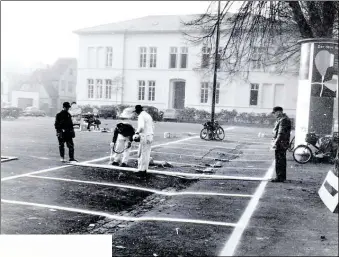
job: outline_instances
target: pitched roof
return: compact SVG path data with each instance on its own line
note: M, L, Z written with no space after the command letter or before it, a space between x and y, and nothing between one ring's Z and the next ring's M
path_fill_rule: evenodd
M65 72L69 67L69 66L74 65L76 66L77 62L76 58L59 58L53 65L50 69L50 73L54 74L55 76L59 76Z
M190 21L195 18L199 17L199 14L194 14L192 15L160 15L148 16L130 20L120 22L112 23L81 29L74 31L74 33L79 34L105 33L121 33L125 31L132 32L157 32L180 31L184 29L182 22L186 22Z

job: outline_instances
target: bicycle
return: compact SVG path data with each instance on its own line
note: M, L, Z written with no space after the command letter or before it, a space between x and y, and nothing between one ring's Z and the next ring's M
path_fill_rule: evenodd
M293 152L295 145L295 136L293 136L289 144L288 150L289 152Z
M223 129L216 120L212 125L212 122L209 121L203 124L204 128L201 130L200 134L200 138L206 140L218 140L220 141L224 139L225 137L225 133Z
M330 135L323 136L317 135L313 132L307 134L305 140L307 145L300 145L295 148L293 152L293 157L296 162L302 164L308 163L311 159L316 158L329 158L330 162L333 162L335 158L338 145L338 132L332 134L332 136ZM315 148L315 152L312 151L312 148Z

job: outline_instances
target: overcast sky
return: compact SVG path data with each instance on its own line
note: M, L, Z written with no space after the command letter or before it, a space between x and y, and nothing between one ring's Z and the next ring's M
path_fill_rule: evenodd
M64 57L78 57L78 37L71 32L78 29L115 22L151 15L195 14L204 12L209 5L209 1L115 1L24 1L20 2L16 1L1 1L1 64L2 68L22 67L28 67L37 63L52 64L57 58Z

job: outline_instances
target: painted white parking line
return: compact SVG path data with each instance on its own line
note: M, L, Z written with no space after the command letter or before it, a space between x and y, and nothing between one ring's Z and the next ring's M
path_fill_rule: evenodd
M155 174L171 176L178 177L183 177L201 179L209 179L230 180L244 180L257 181L261 181L266 178L256 177L232 176L215 175L203 174L188 173L182 172L162 171L156 170L148 170L147 172L150 174ZM73 163L70 165L88 167L101 168L115 170L124 171L135 172L138 170L134 168L122 167L121 167L109 165L82 163Z
M1 156L1 163L4 162L12 161L13 160L17 160L18 158L19 157L9 156Z
M178 192L174 192L162 191L154 189L144 188L146 187L140 187L124 184L113 183L103 182L88 181L84 180L69 179L54 177L39 176L31 175L26 176L28 177L42 179L59 181L70 182L85 184L99 185L111 187L123 188L142 191L148 192L161 195L168 196L194 195L203 196L218 196L239 197L243 197L247 198L252 197L252 195L242 194L229 194L225 193L203 192L194 192L190 191Z
M83 209L66 207L60 206L43 204L28 202L1 199L1 202L4 203L11 204L28 206L44 208L52 209L71 212L80 213L97 216L102 216L113 220L130 221L138 222L147 221L171 222L200 224L211 225L221 226L236 227L237 225L236 223L232 223L212 221L205 220L189 219L182 219L162 217L134 217L114 215L108 213Z
M49 160L50 158L45 157L33 156L29 155L26 157L37 158L35 159Z
M198 160L202 158L203 157L206 159L216 159L216 157L208 157L202 156L190 155L183 154L173 153L164 152L156 151L152 151L151 153L161 154L172 155L184 156L189 157L194 157Z
M225 169L232 169L249 170L267 170L267 168L257 168L252 166L242 167L238 167L240 166L232 167L226 166L221 168L224 170ZM210 167L205 165L200 165L193 163L187 163L175 162L169 161L166 163L172 164L185 165L195 167L205 167L203 168ZM130 158L130 160L138 160L138 158ZM158 161L160 162L162 160L155 160L153 161ZM172 168L177 168L175 167L174 167Z
M1 178L1 182L27 176L27 175L31 175L43 173L56 170L63 169L71 166L67 165L61 165L63 166L52 167L54 168L49 168L37 171L30 172L18 175L11 176L7 177ZM173 144L180 142L186 141L195 138L199 138L197 137L190 137L188 138L182 139L175 141L173 141L166 143L152 146L152 148L155 148L161 146ZM102 161L106 160L110 158L110 156L107 156L103 157L87 161L81 163L90 163ZM229 128L232 129L232 127ZM135 149L134 153L136 151Z
M213 145L213 147L222 149L233 150L237 150L236 148L232 147L225 147L224 145L220 146L216 145ZM201 147L205 145L201 143L201 144L188 143L184 142L186 143L178 143L176 144L184 145L188 145L197 146Z
M184 150L197 151L210 151L210 148L209 150L207 149L203 149L191 148L175 147L166 147L166 149L180 149ZM234 155L239 156L237 155L241 155L242 154L231 153L225 152L225 154ZM212 152L217 152L216 148L215 151Z
M233 160L229 160L229 162L270 162L273 160L271 159L259 160L253 159L255 160L249 159L231 159Z
M260 184L256 190L256 191L245 210L238 223L236 228L233 231L230 237L223 248L219 254L219 256L233 256L237 246L239 242L244 231L248 224L250 219L254 212L260 199L263 194L268 181L264 181L260 183ZM265 178L268 179L272 177L274 170L274 166L275 162L274 161L267 171Z

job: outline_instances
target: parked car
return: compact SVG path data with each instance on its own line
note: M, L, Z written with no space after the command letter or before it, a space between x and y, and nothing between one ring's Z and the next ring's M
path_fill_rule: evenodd
M36 116L34 117L42 116L42 117L46 116L46 113L43 111L35 107L26 107L22 114L24 116Z
M127 107L127 109L126 107L118 117L118 119L124 120L128 119L133 120L137 119L137 116L135 112L134 113L135 108L133 107Z
M165 111L164 109L163 116L163 120L166 121L178 121L179 114L178 110L174 109L166 109Z
M113 106L101 106L99 110L99 114L98 112L99 117L103 117L105 119L109 118L116 119L117 117L117 109Z
M10 117L17 118L22 115L23 110L21 108L15 107L5 107L1 108L1 118L5 118Z
M153 120L156 121L161 121L163 118L164 111L163 113L163 111L159 111L156 107L150 106L143 106L143 110L150 114Z
M156 107L150 106L143 106L143 110L150 114L153 120L156 121L160 121L162 120L163 112L159 111ZM135 107L128 107L123 110L123 111L118 117L118 118L123 120L125 119L129 119L133 120L137 119L137 116L135 112L133 112L135 109Z

